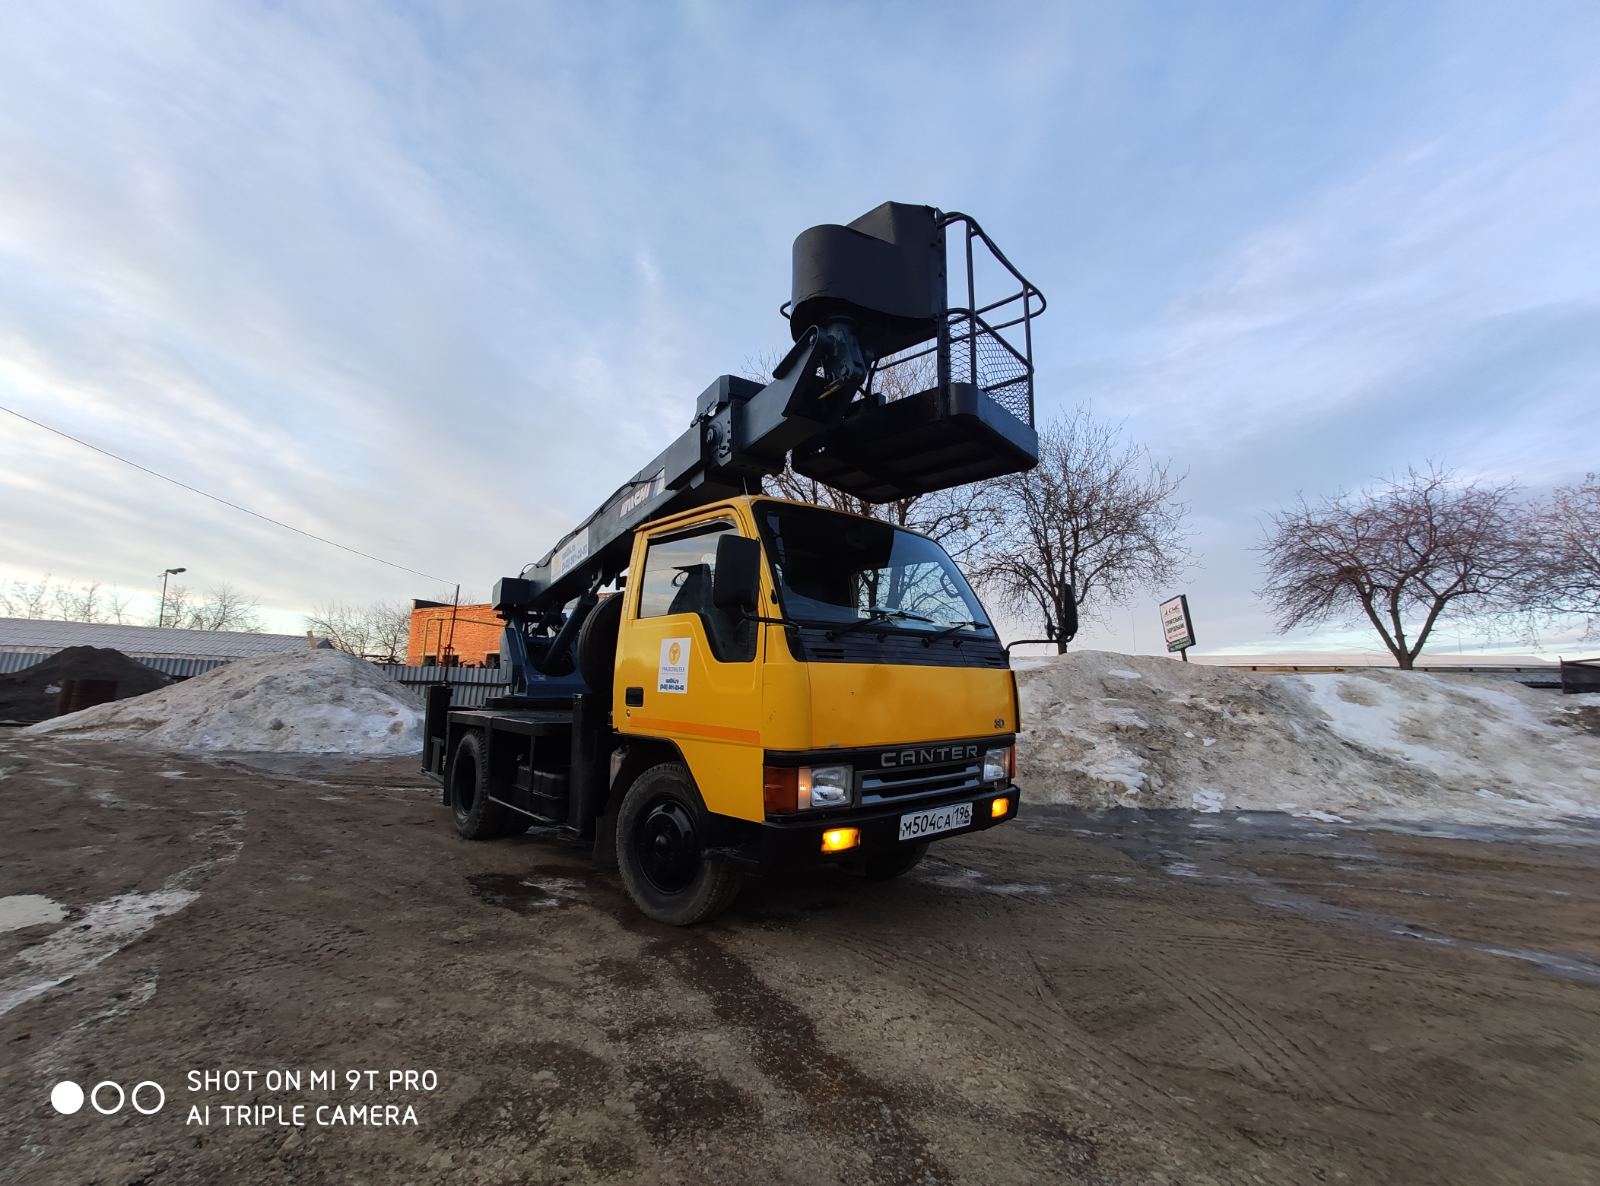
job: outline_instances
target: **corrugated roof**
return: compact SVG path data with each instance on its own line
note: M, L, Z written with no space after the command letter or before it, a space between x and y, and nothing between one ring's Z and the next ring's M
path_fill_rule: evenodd
M132 657L187 657L233 659L304 649L309 645L304 635L255 634L226 631L211 631L95 623L85 623L9 618L0 618L0 649L51 653L72 646L110 647Z

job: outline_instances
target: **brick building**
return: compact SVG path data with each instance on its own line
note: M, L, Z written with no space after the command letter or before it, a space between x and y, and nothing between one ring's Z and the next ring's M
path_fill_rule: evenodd
M451 606L447 603L413 599L406 661L410 665L498 666L500 639L504 624L488 604Z

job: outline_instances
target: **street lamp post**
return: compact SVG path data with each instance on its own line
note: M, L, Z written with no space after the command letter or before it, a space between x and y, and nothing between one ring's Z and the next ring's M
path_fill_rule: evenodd
M167 584L169 576L187 572L185 567L167 568L162 575L162 590L160 607L158 613L158 628L164 626L165 605L167 598Z

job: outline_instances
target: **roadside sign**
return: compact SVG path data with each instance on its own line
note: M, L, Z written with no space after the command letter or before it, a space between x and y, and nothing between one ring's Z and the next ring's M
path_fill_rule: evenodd
M1169 653L1175 651L1184 652L1196 643L1186 595L1179 595L1161 603L1159 608L1165 639ZM1187 656L1185 652L1182 657L1187 661Z

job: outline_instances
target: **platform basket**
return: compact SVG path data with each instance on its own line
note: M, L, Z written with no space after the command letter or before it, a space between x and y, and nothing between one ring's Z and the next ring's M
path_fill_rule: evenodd
M942 214L937 225L944 244L946 301L933 338L876 361L858 409L832 438L793 456L797 471L875 504L1030 470L1039 458L1034 419L1033 320L1045 310L1044 295L1015 268L976 222L961 213Z

